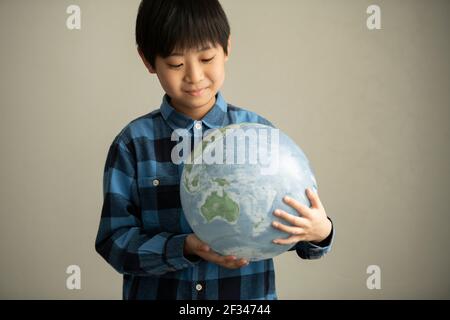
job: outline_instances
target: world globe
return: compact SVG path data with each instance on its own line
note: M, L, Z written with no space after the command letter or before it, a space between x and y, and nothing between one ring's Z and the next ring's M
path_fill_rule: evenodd
M275 238L286 238L291 235L274 228L271 223L276 220L289 226L289 223L273 215L274 209L280 209L297 216L298 212L283 202L283 196L289 196L310 208L311 204L306 195L306 187L317 192L317 185L313 170L304 152L285 134L278 129L255 123L240 123L213 130L204 136L200 143L195 146L184 164L180 184L180 197L183 210L187 221L198 238L210 246L213 250L222 255L232 255L252 261L262 260L274 257L290 249L293 245L273 244Z

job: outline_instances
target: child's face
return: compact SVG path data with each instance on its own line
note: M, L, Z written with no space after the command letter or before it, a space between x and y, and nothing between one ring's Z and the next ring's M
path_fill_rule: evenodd
M195 110L206 109L213 106L215 102L215 96L223 84L225 76L225 63L229 58L231 47L231 43L229 38L228 45L228 55L225 55L223 49L220 45L212 46L208 49L199 51L193 50L182 52L176 49L170 56L165 59L157 55L154 68L146 61L141 52L139 52L150 73L156 73L165 92L170 96L172 105L176 108L184 111L195 112ZM196 89L201 91L194 92Z

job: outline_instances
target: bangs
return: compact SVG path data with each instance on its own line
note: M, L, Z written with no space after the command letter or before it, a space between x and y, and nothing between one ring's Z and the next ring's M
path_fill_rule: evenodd
M163 58L167 57L175 51L182 53L183 52L190 49L199 50L206 47L215 47L219 44L227 43L228 39L226 30L221 30L220 26L224 23L216 20L220 17L212 12L207 12L205 6L203 6L204 1L179 1L179 6L174 7L163 27L161 31L161 40L156 48Z

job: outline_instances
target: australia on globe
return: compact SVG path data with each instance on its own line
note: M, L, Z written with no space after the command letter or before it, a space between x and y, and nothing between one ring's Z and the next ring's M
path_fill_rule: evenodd
M277 238L286 238L290 235L272 227L272 221L289 224L273 215L274 209L280 209L297 216L298 212L283 202L283 196L290 196L308 207L312 206L305 192L308 187L317 192L317 185L313 170L304 152L285 134L278 129L255 123L240 123L213 130L205 135L200 143L196 144L189 156L185 159L180 184L180 195L183 212L190 226L199 239L206 243L215 251L223 255L232 255L252 261L267 259L278 255L290 249L293 245L282 245L271 242Z

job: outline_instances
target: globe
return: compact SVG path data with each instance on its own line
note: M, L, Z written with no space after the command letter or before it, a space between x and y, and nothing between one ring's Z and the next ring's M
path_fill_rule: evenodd
M193 149L184 163L180 184L180 196L182 207L187 221L198 238L209 245L212 249L222 255L232 255L252 261L262 260L274 257L290 249L293 245L282 245L271 242L277 238L286 238L290 235L273 227L271 222L276 221L290 225L272 214L277 208L298 216L298 212L283 202L283 196L290 196L306 206L312 206L306 195L306 188L310 187L313 191L317 191L317 185L313 170L304 152L285 134L278 129L255 123L243 123L226 126L208 133Z

